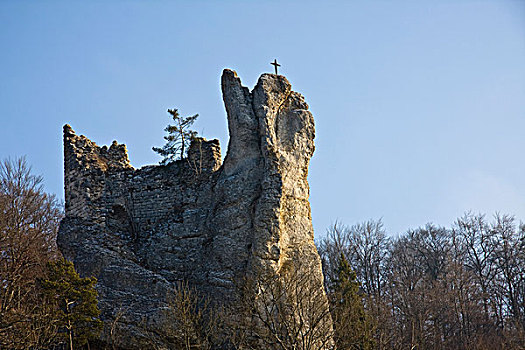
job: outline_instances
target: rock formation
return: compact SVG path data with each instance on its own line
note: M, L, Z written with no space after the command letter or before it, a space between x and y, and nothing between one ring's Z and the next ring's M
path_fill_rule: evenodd
M125 310L120 324L129 348L141 348L137 345L150 331L155 332L161 307L170 289L179 281L185 281L214 300L228 303L235 294L236 280L260 268L269 269L278 275L284 262L292 260L302 265L314 266L312 277L322 289L322 275L320 261L314 244L310 210L307 176L309 161L314 151L314 120L302 95L291 90L291 85L283 75L263 74L252 91L242 85L234 71L225 69L222 76L223 97L227 113L230 138L226 157L221 165L219 141L198 139L191 144L187 158L165 166L151 166L135 169L130 165L125 146L114 141L110 147L100 147L85 137L76 135L69 125L64 125L64 149L66 214L61 224L57 243L65 257L73 261L81 274L97 276L102 318L111 321L119 310Z

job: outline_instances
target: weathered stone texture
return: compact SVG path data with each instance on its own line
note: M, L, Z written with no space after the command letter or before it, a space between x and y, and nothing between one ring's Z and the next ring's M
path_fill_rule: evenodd
M307 176L309 161L314 151L314 120L302 95L291 90L291 85L283 75L263 74L252 92L243 86L234 71L225 69L222 78L223 97L227 113L230 138L226 158L221 165L219 141L199 139L192 143L187 158L165 166L149 166L135 170L129 163L125 146L114 141L110 147L100 147L83 136L77 136L68 124L64 128L66 217L61 224L58 240L60 248L66 257L73 260L82 275L95 275L99 280L100 305L105 319L111 320L119 309L126 311L123 321L129 348L135 348L148 329L154 331L159 318L158 313L170 288L179 281L185 280L217 301L228 302L236 287L235 280L258 268L269 268L277 273L284 262L290 259L317 266L317 275L313 277L322 289L322 276L319 258L314 243L310 212Z

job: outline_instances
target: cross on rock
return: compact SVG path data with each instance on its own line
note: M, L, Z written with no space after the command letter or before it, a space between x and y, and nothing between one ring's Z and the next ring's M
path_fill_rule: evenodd
M275 69L275 73L277 76L278 72L278 67L282 65L278 64L276 59L273 60L275 61L269 64L274 65Z

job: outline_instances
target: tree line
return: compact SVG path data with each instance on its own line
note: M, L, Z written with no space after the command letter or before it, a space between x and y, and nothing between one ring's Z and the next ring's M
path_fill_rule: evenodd
M370 221L348 227L337 222L329 228L325 237L317 243L322 262L325 291L318 288L320 281L311 280L313 266L297 265L293 259L283 264L277 276L273 271L254 271L246 280L238 281L236 302L230 305L213 305L198 291L182 281L163 300L162 328L145 336L146 348L159 349L170 343L173 349L219 349L324 350L333 348L355 350L382 349L525 349L525 227L511 216L498 214L488 220L484 215L467 213L448 228L429 224L395 237L388 235L380 221ZM62 259L55 242L59 223L63 215L62 206L55 197L44 192L41 177L34 175L24 159L0 161L0 349L81 349L92 344L91 348L117 349L124 343L118 327L123 315L105 325L104 343L98 342L103 325L99 318L95 277L79 277L72 263Z
M63 259L56 246L56 236L59 223L62 217L62 207L55 197L44 192L41 177L33 175L24 158L13 160L0 161L0 349L68 349L79 348L99 335L103 323L98 319L97 294L95 288L96 278L81 278L76 272L72 263Z
M341 257L345 258L355 273L360 286L360 293L367 316L373 347L363 347L363 343L353 349L373 348L378 349L524 349L525 343L525 225L516 222L513 216L497 214L490 220L484 215L467 213L448 228L429 224L396 237L387 236L381 221L370 221L349 227L336 223L330 227L325 238L317 243L322 260L326 287L329 294L333 292L333 281L337 280ZM337 334L338 323L334 318Z

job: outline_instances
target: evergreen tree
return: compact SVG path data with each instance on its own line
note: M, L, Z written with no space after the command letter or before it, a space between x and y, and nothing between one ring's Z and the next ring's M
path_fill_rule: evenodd
M375 344L372 332L373 329L371 320L365 310L360 292L360 285L356 278L356 274L351 268L343 253L341 253L330 297L332 316L334 323L336 344L338 349L359 350L365 350L372 349Z
M177 109L168 109L168 113L171 115L175 125L168 124L164 130L168 133L164 138L166 140L166 144L162 147L152 147L153 151L154 151L165 158L159 164L165 165L175 161L179 158L182 159L185 157L185 153L192 139L197 136L197 132L190 129L191 125L194 123L198 116L198 113L192 116L184 117L180 116Z
M95 287L97 281L95 277L91 277L81 278L75 270L73 263L64 259L60 259L56 261L48 263L48 278L41 281L41 285L47 298L53 303L57 304L56 320L63 332L64 337L63 341L69 343L70 349L77 348L87 343L88 340L98 337L103 325L102 321L98 318L100 313L97 304L97 294Z

